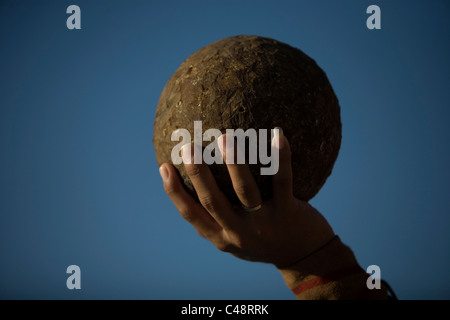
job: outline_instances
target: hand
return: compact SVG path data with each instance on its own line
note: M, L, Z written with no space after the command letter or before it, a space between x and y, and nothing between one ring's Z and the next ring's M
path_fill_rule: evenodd
M209 240L219 249L246 260L266 262L275 264L279 268L289 266L326 244L335 234L323 216L309 204L294 197L292 182L291 153L289 143L284 135L280 133L278 142L279 152L279 170L273 177L273 198L262 202L259 190L247 164L226 164L228 169L234 189L243 206L250 208L255 207L262 203L261 208L254 212L247 212L243 209L233 209L231 204L219 188L206 163L198 164L188 164L184 161L186 170L197 193L200 203L186 192L174 167L167 163L161 165L160 170L165 190L175 205L182 217L192 224L199 234ZM182 158L193 157L193 153L185 153Z

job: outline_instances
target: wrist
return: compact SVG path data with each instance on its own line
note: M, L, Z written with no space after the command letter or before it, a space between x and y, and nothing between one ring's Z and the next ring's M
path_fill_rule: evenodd
M365 272L359 265L353 253L350 248L343 244L338 236L334 236L330 241L320 248L292 265L279 269L287 285L298 299L336 299L377 298L383 298L386 291L380 290L377 292L372 292L367 289L366 282L368 276Z

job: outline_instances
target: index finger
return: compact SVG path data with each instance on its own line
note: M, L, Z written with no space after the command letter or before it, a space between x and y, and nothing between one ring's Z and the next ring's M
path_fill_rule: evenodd
M160 173L163 180L164 189L174 204L181 216L193 226L197 230L199 234L205 237L211 241L220 236L220 232L222 229L214 219L206 212L202 206L189 195L183 187L181 182L173 166L165 163L160 166Z

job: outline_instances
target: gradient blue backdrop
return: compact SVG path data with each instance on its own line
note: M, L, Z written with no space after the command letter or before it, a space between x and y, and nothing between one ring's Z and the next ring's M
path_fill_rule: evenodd
M332 175L320 193L311 201L326 217L343 240L351 246L362 266L377 264L400 298L421 299L450 298L449 147L450 5L449 1L195 1L1 1L0 8L0 298L124 299L294 299L274 266L242 261L218 251L180 217L163 190L152 144L154 114L159 96L166 82L182 61L199 48L223 37L240 34L255 34L275 38L299 48L315 59L327 74L340 101L343 125L342 147ZM382 30L366 29L366 8L371 4L380 5L382 15ZM82 30L68 30L66 8L71 4L79 4L82 14ZM66 289L66 267L72 264L80 265L82 290Z

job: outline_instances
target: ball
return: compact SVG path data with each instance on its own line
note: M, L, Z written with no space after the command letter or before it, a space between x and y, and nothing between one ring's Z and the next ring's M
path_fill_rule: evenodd
M326 75L314 60L298 49L273 39L257 36L240 35L219 40L200 49L185 60L167 82L160 96L155 116L153 141L158 165L165 162L172 163L172 149L180 142L171 140L173 131L182 128L187 129L194 140L194 121L201 121L203 132L210 128L215 128L225 133L227 129L256 129L266 129L268 133L275 127L281 127L290 144L292 153L293 189L294 196L307 202L317 194L331 173L340 148L342 127L338 100ZM209 165L219 187L233 205L238 205L239 201L235 193L225 164L214 164ZM250 170L259 187L263 200L272 197L272 175L261 175L260 167L264 165L258 162L250 165ZM182 163L175 166L187 190L195 197L197 196ZM203 148L212 142L202 141Z

